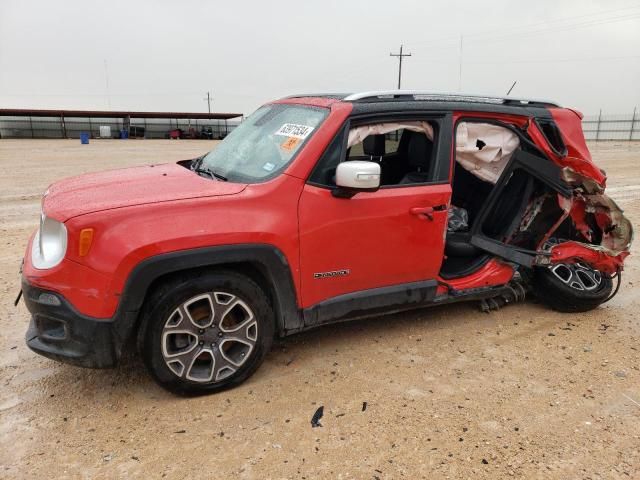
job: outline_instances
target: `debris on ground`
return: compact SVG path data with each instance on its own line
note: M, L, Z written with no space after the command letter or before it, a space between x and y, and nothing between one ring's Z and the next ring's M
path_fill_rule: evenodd
M312 428L321 427L323 426L320 422L320 420L323 416L324 407L320 406L316 411L313 416L311 420L311 422Z

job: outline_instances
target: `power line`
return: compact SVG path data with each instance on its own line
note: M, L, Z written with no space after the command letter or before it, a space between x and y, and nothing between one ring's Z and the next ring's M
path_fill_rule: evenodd
M523 30L517 32L501 34L474 39L474 43L489 43L503 40L512 37L517 37L521 38L539 35L547 32L551 32L555 33L567 31L584 28L588 28L596 26L624 21L633 20L640 18L640 12L632 15L627 15L597 20L592 20L584 22L559 26L555 26L548 28L541 28L529 31Z
M631 14L614 17L602 18L602 15L613 14L623 11L638 9L640 5L609 10L603 10L593 13L547 20L543 21L526 24L512 24L506 27L502 24L483 31L478 31L469 33L465 33L465 37L477 37L488 36L494 39L496 31L501 30L502 31L517 30L513 33L505 33L498 36L498 38L522 34L542 32L557 29L561 31L566 27L573 28L571 27L579 28L583 27L626 20L635 18L638 12L631 12ZM457 36L450 36L435 39L410 43L416 46L445 42L453 42L459 39ZM550 28L536 30L535 32L526 32L526 29L540 26L545 26ZM562 25L563 22L569 22L587 18L577 23L567 23ZM590 19L586 17L597 17ZM552 25L559 23L561 25ZM481 41L485 39L477 39Z
M468 36L478 37L485 36L489 38L500 38L504 36L508 36L549 31L562 31L567 29L580 28L584 26L589 26L627 20L636 17L640 12L632 12L628 14L612 16L610 15L623 10L638 9L640 6L637 6L600 12L596 14L589 14L555 19L527 24L514 25L506 30L516 30L512 33L499 33L495 35L496 29L469 34ZM528 33L527 29L534 29ZM583 19L576 22L574 22L579 19ZM536 27L543 27L545 28L534 28ZM603 14L608 15L604 17Z
M399 54L390 53L391 58L392 57L398 57L399 61L398 76L398 90L402 89L401 88L402 64L404 56L405 57L409 57L413 55L411 53L405 54L403 54L403 46L401 43Z
M543 63L566 63L581 62L604 61L614 60L633 59L640 58L640 55L630 55L628 56L604 56L572 58L541 59L531 59L527 60L515 59L498 60L494 59L490 60L468 61L467 64L512 64Z

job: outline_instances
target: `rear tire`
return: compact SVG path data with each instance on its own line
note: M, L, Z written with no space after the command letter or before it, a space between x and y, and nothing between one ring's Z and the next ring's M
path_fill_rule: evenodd
M594 309L607 300L611 294L613 286L612 279L583 264L560 264L550 268L536 268L533 277L534 293L540 301L556 311L568 313L576 313L589 311Z
M232 271L219 271L181 277L161 286L150 298L142 322L139 341L144 362L151 375L162 387L174 393L188 395L208 394L237 386L252 375L262 363L272 344L275 330L275 320L273 310L264 291L250 278Z

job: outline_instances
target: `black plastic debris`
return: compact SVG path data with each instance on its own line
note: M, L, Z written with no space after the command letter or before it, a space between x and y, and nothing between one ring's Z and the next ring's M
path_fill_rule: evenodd
M312 428L318 427L322 427L322 425L319 420L323 417L324 406L320 406L316 411L313 416L311 420L311 424Z
M362 408L363 413L366 409L367 407L367 402L365 401L364 403L363 401Z
M20 290L17 296L17 297L14 302L14 305L16 308L21 298L23 293L22 290Z
M447 232L466 232L469 228L469 224L468 213L465 209L451 205L448 210L448 217Z

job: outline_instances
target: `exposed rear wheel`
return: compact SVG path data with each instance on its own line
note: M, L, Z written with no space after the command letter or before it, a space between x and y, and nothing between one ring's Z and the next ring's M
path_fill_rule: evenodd
M571 264L557 264L547 268L536 268L533 279L534 292L539 299L553 309L562 312L585 312L595 308L608 299L611 294L613 282L611 278L583 263L575 263Z
M197 394L214 392L237 385L250 376L260 365L271 346L274 333L274 315L265 293L251 279L233 272L221 272L200 275L192 278L179 279L164 286L154 295L142 325L142 352L145 363L153 377L164 387L176 393Z

